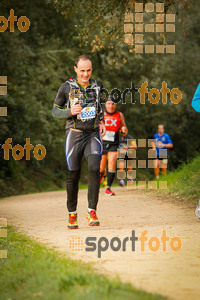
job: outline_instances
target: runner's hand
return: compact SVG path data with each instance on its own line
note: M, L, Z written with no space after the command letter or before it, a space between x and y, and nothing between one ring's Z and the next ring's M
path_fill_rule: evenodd
M160 148L164 147L164 144L160 141L158 141L158 148Z
M82 108L80 104L75 104L77 105L73 105L70 110L72 115L76 115L80 113L81 113Z
M101 135L101 137L104 137L106 133L106 128L104 122L100 122L99 124L99 128Z
M128 131L126 126L122 126L121 130L121 134L126 135L127 135Z

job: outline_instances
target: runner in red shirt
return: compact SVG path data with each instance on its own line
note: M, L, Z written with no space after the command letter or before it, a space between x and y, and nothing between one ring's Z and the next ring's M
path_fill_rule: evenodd
M110 189L114 179L115 175L115 169L117 158L117 150L119 147L119 132L125 136L128 132L125 122L124 117L122 113L116 110L116 100L111 94L107 99L105 106L104 117L106 129L106 133L103 139L103 152L101 160L100 168L100 172L101 182L102 182L105 175L107 158L108 158L108 165L107 182L106 195L110 196L115 195Z

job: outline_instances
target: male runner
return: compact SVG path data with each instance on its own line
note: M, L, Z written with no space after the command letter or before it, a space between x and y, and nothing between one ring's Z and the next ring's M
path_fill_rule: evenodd
M161 161L162 176L166 174L168 159L168 149L170 149L174 146L170 137L167 133L165 133L164 125L160 125L162 124L158 125L158 133L154 134L154 138L155 142L152 142L153 151L154 149L156 152L157 157L154 161L154 169L155 175L158 180L159 177L159 161Z
M137 146L135 141L131 135L129 134L125 135L127 136L120 135L119 142L119 149L125 151L125 155L124 159L118 159L118 169L122 171L124 170L125 166L125 161L132 160L132 158L129 158L128 155L129 149L137 149ZM124 179L120 179L119 184L120 186L124 187L125 185ZM128 180L128 184L131 184L133 181L133 179L129 178ZM127 167L128 170L132 170L132 167L128 166ZM131 145L128 145L128 140L131 140Z
M116 110L116 99L111 95L106 99L104 115L106 130L106 134L103 138L103 152L100 167L100 175L101 179L103 178L106 168L107 156L108 158L108 162L107 183L107 187L105 193L109 196L116 195L110 189L114 179L115 175L115 169L117 158L117 150L119 147L119 132L120 130L122 135L126 135L128 132L125 122L124 117L122 113Z
M88 188L88 209L87 218L90 226L96 226L101 225L96 215L96 210L99 196L100 178L100 163L102 150L101 133L103 137L106 131L104 121L103 109L99 99L101 95L102 84L91 78L92 70L92 63L89 57L85 55L81 55L76 60L74 68L78 78L70 78L64 83L60 87L54 103L52 114L55 118L63 118L67 119L66 126L66 140L65 151L67 163L69 171L67 181L67 206L69 213L69 218L68 229L78 229L77 216L77 208L78 186L81 170L81 163L83 155L85 155L88 165L88 173L89 177Z

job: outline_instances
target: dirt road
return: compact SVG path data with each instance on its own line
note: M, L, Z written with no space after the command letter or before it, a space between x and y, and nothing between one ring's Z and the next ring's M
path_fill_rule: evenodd
M0 217L8 218L8 223L16 227L19 231L70 255L73 258L81 259L85 262L95 262L94 266L101 272L111 275L119 274L121 280L131 282L134 286L150 292L155 292L169 297L173 299L190 299L194 300L200 298L200 222L196 217L193 209L179 203L159 197L155 194L143 191L137 191L120 188L113 188L117 195L113 197L105 197L104 190L100 190L100 199L98 209L98 217L102 223L100 227L89 227L86 220L87 202L87 190L80 190L79 195L78 218L80 230L67 230L66 196L66 192L57 192L41 193L0 199ZM126 251L114 251L109 247L107 251L102 251L99 259L97 250L92 252L85 251L85 246L75 245L75 252L70 247L70 242L79 237L85 243L86 237L97 237L95 242L98 247L100 237L105 237L109 242L114 237L118 237L123 241L125 237L131 237L133 229L139 238L143 231L147 230L144 252L141 251L141 241L135 241L135 251L132 251L132 245L130 239L126 244ZM158 250L154 252L149 249L148 242L151 237L157 237L161 243ZM170 246L170 240L174 237L178 237L182 243L181 249L175 253ZM163 252L161 238L164 229L170 238L167 244L166 252ZM112 247L116 247L120 244L116 240ZM100 239L102 248L106 245Z

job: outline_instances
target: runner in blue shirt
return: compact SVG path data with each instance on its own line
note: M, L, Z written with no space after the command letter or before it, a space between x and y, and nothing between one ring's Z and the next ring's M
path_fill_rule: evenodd
M195 111L196 110L198 112L200 112L200 82L197 88L193 98L192 101L191 105Z
M165 131L164 127L165 126L160 124L159 126L158 124L158 133L154 134L154 142L152 142L152 146L156 153L156 158L154 161L154 169L155 175L158 180L159 176L159 168L161 167L162 172L162 176L166 174L168 158L168 149L172 148L173 146L172 140L168 134L163 131Z

